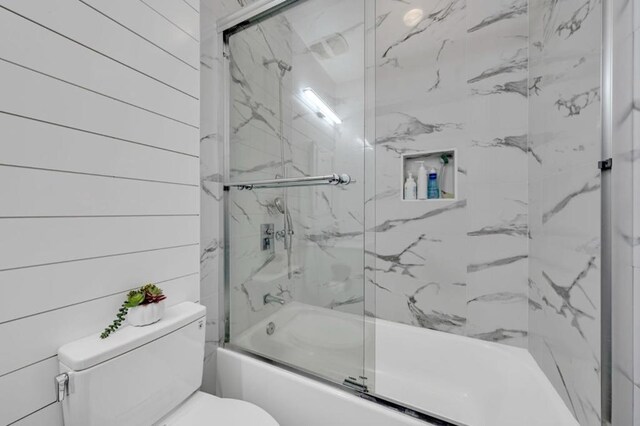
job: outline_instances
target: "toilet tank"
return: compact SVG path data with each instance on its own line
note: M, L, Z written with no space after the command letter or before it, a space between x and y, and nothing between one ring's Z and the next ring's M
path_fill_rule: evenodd
M164 318L157 323L143 327L126 326L104 340L100 338L98 333L62 346L58 352L60 372L69 374L68 391L62 402L65 426L149 426L171 411L200 387L202 379L205 335L205 308L199 304L185 302L166 309Z

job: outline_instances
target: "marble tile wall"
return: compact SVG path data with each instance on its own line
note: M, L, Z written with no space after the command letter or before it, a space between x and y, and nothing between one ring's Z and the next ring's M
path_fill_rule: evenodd
M597 164L601 157L600 99L601 19L601 1L572 0L560 2L543 0L529 2L530 39L529 44L529 226L529 350L581 425L601 424L600 389L601 366L600 329L600 268L601 179Z
M377 252L368 254L376 258L376 315L381 318L521 347L527 346L528 193L527 180L527 2L475 2L460 0L414 0L402 2L378 0L376 40L376 160L375 233ZM400 154L456 148L458 192L456 200L402 201ZM412 13L423 14L414 22L405 22Z
M638 424L640 417L636 415L634 420L633 397L638 381L634 377L634 344L638 344L633 329L634 301L634 264L633 253L637 240L634 236L634 202L636 186L634 182L634 167L636 167L637 149L634 145L634 116L636 109L634 103L634 79L638 79L640 68L634 67L634 7L633 2L625 0L612 0L611 4L612 40L612 78L613 82L611 90L612 120L612 156L614 166L610 172L612 205L611 209L612 237L612 295L611 299L612 333L612 359L611 363L612 391L611 423L615 425L620 424ZM605 417L607 412L603 409Z

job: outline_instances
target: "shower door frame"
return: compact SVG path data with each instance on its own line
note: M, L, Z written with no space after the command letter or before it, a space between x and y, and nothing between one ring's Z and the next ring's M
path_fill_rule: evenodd
M223 107L218 109L218 133L223 142L218 152L223 160L223 178L224 186L220 222L223 233L223 256L219 278L223 284L219 288L219 309L223 314L223 320L218 324L221 343L224 347L338 388L359 395L366 394L368 399L433 423L433 424L452 425L426 413L420 413L397 402L374 396L366 386L358 383L340 383L332 381L312 371L258 354L230 342L230 261L229 246L226 242L229 235L228 212L230 187L237 186L230 184L230 123L231 79L229 67L230 54L228 41L230 36L246 28L291 6L311 0L259 0L217 21L218 41L217 57L222 58L222 71L219 75L218 85L223 95ZM375 136L375 116L372 120L368 115L372 113L373 108L367 107L368 103L374 102L375 88L375 79L371 77L375 71L373 67L366 67L363 73L365 87L363 135L366 140ZM363 279L363 288L364 304L362 316L364 334L367 318L364 310L375 310L375 294L369 293ZM365 5L365 13L370 15L368 19L375 23L375 5L367 0L363 0ZM374 356L364 349L363 370L369 365L373 370ZM372 243L366 243L366 227L363 227L364 246L362 251L363 261L363 270L366 263L364 250ZM364 175L375 160L375 157L363 157L365 166ZM373 189L365 185L363 192L363 205L366 198ZM365 215L364 224L374 219ZM365 344L363 335L363 349ZM375 184L370 181L369 185Z
M230 137L229 133L230 123L230 81L229 62L228 30L248 25L259 17L292 3L298 0L260 0L218 20L216 24L217 34L217 48L216 57L221 59L221 73L218 73L217 86L222 96L222 108L218 108L217 122L218 126L218 136L222 141L218 148L218 153L222 159L222 182L229 182L229 168L230 160L229 155ZM223 187L222 200L222 207L220 212L219 225L223 232L222 244L223 248L223 254L220 264L219 282L223 284L218 286L219 294L219 300L218 304L221 320L218 324L218 334L222 343L227 347L234 346L229 342L230 328L230 304L228 287L230 282L229 269L229 245L227 239L229 232L227 217L229 213L228 187Z

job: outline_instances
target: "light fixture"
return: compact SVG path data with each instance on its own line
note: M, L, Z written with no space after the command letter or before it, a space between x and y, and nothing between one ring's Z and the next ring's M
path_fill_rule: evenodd
M302 90L303 97L309 106L311 108L320 116L332 124L341 124L342 121L335 113L316 93L313 89L308 87Z
M411 27L412 27L418 24L422 19L424 15L424 13L422 9L413 9L409 11L404 15L403 20L406 26Z

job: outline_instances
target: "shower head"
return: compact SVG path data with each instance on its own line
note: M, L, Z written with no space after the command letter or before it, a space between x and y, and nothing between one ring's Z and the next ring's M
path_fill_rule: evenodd
M272 64L276 63L280 71L282 77L286 72L290 72L292 70L292 66L285 62L285 61L277 59L269 59L263 58L263 66L267 67Z
M292 66L281 60L279 61L278 62L278 67L282 70L280 71L289 72L292 70Z
M282 214L285 214L285 206L283 201L280 197L276 197L274 201L274 205L278 211Z

